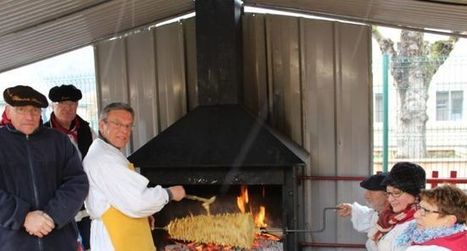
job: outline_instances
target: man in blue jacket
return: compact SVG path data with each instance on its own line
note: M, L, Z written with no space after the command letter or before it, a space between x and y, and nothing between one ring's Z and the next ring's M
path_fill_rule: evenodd
M0 129L0 250L44 250L77 250L77 232L74 217L79 210L88 192L89 185L76 149L66 135L53 129L42 127L41 122L41 109L49 106L46 97L29 86L15 86L5 90L3 94L4 99L7 104L5 112L10 122Z

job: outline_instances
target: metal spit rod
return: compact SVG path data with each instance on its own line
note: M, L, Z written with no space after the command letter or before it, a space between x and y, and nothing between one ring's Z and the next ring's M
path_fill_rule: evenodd
M262 228L260 229L261 233L272 233L276 232L289 233L315 233L324 232L326 228L326 212L330 211L331 210L336 210L341 209L338 207L327 207L323 209L322 220L322 226L321 228L317 230L303 229L289 229L273 228L267 229L269 228Z
M322 226L321 228L317 230L303 229L292 229L272 228L260 228L260 232L263 233L279 233L279 232L284 234L291 233L315 233L324 232L326 228L326 212L330 211L331 210L336 210L341 209L338 207L327 207L323 209ZM156 230L168 230L167 227L155 227Z

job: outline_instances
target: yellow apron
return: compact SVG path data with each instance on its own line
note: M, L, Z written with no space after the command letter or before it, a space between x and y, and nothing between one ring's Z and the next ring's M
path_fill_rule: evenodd
M147 217L141 218L132 218L122 213L117 209L111 206L101 217L104 224L109 235L115 251L154 251L155 249L148 219ZM129 169L134 170L134 166L130 163Z

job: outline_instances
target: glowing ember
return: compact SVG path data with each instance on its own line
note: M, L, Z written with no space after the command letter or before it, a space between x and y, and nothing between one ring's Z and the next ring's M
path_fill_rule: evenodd
M164 248L165 251L242 251L247 249L239 249L234 247L211 244L206 244L193 242L189 243L185 242L176 242L175 244L169 245ZM265 233L260 233L262 234L257 234L254 243L249 251L279 250L283 250L282 242L280 242L280 238L274 235Z

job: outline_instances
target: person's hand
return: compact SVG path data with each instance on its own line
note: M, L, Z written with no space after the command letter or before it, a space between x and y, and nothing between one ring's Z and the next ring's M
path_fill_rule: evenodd
M351 204L347 203L341 203L336 206L340 209L337 210L337 214L341 217L346 217L351 215L352 208Z
M54 229L55 225L53 219L48 215L42 211L38 210L30 212L26 215L24 226L26 230L30 235L34 235L40 238L41 238L47 235Z
M153 217L152 215L148 217L149 225L150 225L150 229L153 230L155 229L155 220L154 215Z
M182 200L185 196L186 195L185 190L183 187L184 186L173 186L168 188L172 194L172 200L178 201Z

